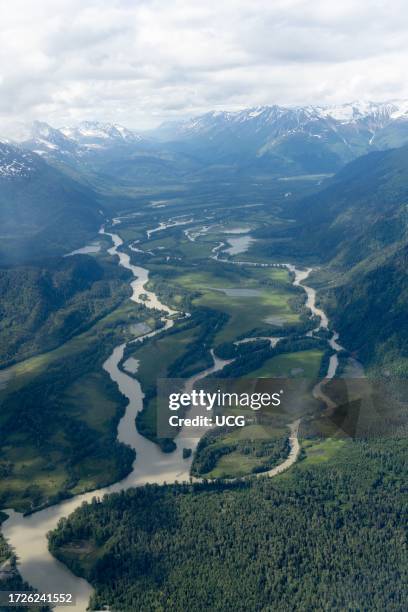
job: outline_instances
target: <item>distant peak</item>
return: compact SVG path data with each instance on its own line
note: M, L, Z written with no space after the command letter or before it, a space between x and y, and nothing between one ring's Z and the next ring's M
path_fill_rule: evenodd
M77 127L64 127L59 130L67 137L80 142L83 141L93 141L91 140L104 141L114 140L121 141L136 141L141 140L141 137L128 128L118 124L105 123L97 121L91 121L88 120L80 122Z

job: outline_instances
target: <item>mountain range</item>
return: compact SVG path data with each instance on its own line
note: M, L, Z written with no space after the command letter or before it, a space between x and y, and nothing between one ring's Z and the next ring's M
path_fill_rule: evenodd
M87 155L98 150L106 151L114 147L119 147L123 148L142 143L144 139L130 130L118 125L86 121L75 127L64 127L57 129L44 122L36 121L30 127L29 137L19 142L23 147L29 149L46 158L53 159L58 159L68 162L77 161L83 157L85 162Z
M52 163L64 163L82 173L105 181L118 180L124 185L130 185L134 181L173 181L190 175L197 176L205 168L223 166L226 173L230 167L254 175L265 174L274 176L337 172L340 168L353 159L370 151L398 147L408 142L408 101L383 103L357 102L330 107L316 106L284 107L275 105L256 107L234 112L214 111L186 120L165 123L143 135L120 125L86 121L75 127L54 128L43 122L35 122L30 128L30 134L19 141L19 146L37 153Z
M186 170L190 170L197 165L180 154L167 148L164 144L143 136L120 125L86 121L75 127L64 127L57 129L44 122L35 121L30 127L29 135L15 144L40 156L49 163L69 171L74 177L79 178L100 189L110 189L119 185L130 188L137 184L149 185L164 181L170 182L183 176Z
M153 132L154 136L168 143L174 150L182 150L206 163L219 164L239 164L251 172L266 171L273 174L326 173L334 172L356 157L372 150L396 147L408 142L408 102L375 103L356 102L332 107L308 106L291 108L278 106L256 107L235 112L210 112L186 121L166 123Z
M86 121L77 127L56 129L38 121L32 127L31 136L18 144L0 143L0 206L2 226L1 258L3 262L17 262L66 252L81 245L95 234L106 214L101 189L126 185L132 188L175 181L180 184L215 166L239 168L241 172L262 172L271 178L304 172L337 172L309 196L288 201L285 214L297 220L290 226L287 243L282 235L277 243L280 255L312 257L325 262L336 272L335 281L327 298L332 317L347 345L369 359L369 355L404 354L402 343L408 335L405 329L406 277L408 230L408 103L375 104L347 104L334 108L306 107L294 109L263 107L233 113L213 112L191 120L163 125L148 136L142 136L120 126ZM269 228L260 228L266 249L274 249L274 242L268 239ZM367 307L376 314L375 320L366 317ZM387 278L392 280L392 287L387 290ZM390 329L381 323L386 317ZM393 337L390 330L401 330Z

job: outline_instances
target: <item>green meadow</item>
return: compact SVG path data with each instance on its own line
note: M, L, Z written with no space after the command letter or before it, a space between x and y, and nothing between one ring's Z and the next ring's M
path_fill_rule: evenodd
M177 287L192 294L191 307L208 307L225 313L229 318L227 323L215 338L217 343L236 340L256 328L270 328L271 332L278 331L281 326L299 322L299 313L294 310L290 303L291 298L295 295L289 281L289 273L283 269L240 268L232 265L211 262L205 269L186 271L180 267L174 266L170 269L171 273L166 279L170 285L174 286L174 294L177 295ZM172 300L177 304L174 295ZM244 294L248 289L248 295Z
M4 407L0 416L0 427L7 432L11 426L10 415L15 412L17 393L28 423L32 418L32 424L20 427L18 436L5 434L2 443L2 465L8 476L0 481L0 498L3 504L26 510L53 500L56 495L66 495L98 487L118 479L131 463L130 455L123 456L115 441L116 425L124 406L124 399L102 368L103 361L117 343L133 339L131 325L144 320L153 330L159 315L127 300L87 330L50 352L37 355L10 368L7 387L0 390L0 398ZM281 268L243 267L211 260L212 248L227 237L223 230L247 224L231 219L219 224L192 242L184 234L184 227L170 228L147 239L145 229L154 224L146 219L128 221L115 229L126 243L139 239L138 248L153 251L154 255L131 253L132 260L150 269L149 288L154 289L163 301L180 310L211 312L225 315L225 320L212 334L211 323L206 327L205 319L193 324L192 320L176 320L171 333L162 333L142 344L129 344L125 357L134 356L141 363L136 376L147 394L143 410L138 417L138 429L148 437L156 441L156 404L155 391L158 377L188 376L211 365L210 347L239 339L259 328L278 336L280 327L300 322L299 308L293 305L300 294L293 289L288 271ZM250 437L237 441L238 432L229 433L216 442L218 447L237 446L219 458L208 474L212 477L245 475L259 469L276 450L258 452L266 439L256 441L258 424L241 434ZM317 375L322 354L318 349L278 355L266 361L251 377L295 376L311 378ZM42 403L42 414L36 414L31 398L43 385L45 390L38 401ZM89 444L86 457L77 441L80 437ZM283 439L282 432L271 432L268 439ZM107 257L103 251L97 257Z
M251 378L285 377L290 378L298 377L303 378L313 379L318 377L319 370L323 352L317 349L291 353L284 353L271 358L264 363L261 367L250 374Z
M300 291L294 290L289 272L284 268L270 268L239 266L211 259L212 250L218 243L228 238L223 229L246 225L233 220L213 226L210 231L197 237L195 241L188 240L184 233L185 228L170 228L140 242L139 247L153 252L143 263L150 271L149 288L157 292L163 301L180 310L187 310L194 313L200 307L226 314L227 320L212 339L212 346L226 342L236 341L258 328L272 335L279 335L279 327L300 322L299 303ZM128 353L138 359L140 365L136 375L147 395L143 409L137 420L139 431L156 441L156 400L154 389L158 378L168 376L174 364L186 354L190 345L195 342L198 332L196 328L185 329L184 321L175 321L172 335L160 334L141 346L132 345ZM258 470L266 461L260 450L261 441L254 443L253 438L259 425L246 427L242 435L250 435L251 450L241 443L220 456L213 467L205 475L212 478L241 476ZM298 352L281 354L269 359L259 368L250 374L251 378L262 377L300 377L313 379L318 375L322 354L322 350L306 350ZM236 445L237 432L231 432L217 439L213 451ZM287 433L269 431L262 439L284 439ZM208 367L208 352L207 357L195 363L197 369ZM134 261L138 261L138 254L133 254ZM131 231L127 228L127 239Z

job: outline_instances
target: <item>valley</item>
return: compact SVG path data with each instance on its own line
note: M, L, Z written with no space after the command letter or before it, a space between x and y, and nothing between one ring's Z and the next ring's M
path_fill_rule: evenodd
M285 268L248 268L222 262L210 263L213 268L212 275L199 275L199 285L193 273L174 276L174 269L170 269L170 279L191 293L183 295L184 301L180 300L173 286L160 291L161 283L157 278L149 282L149 274L145 268L130 263L130 256L123 251L123 241L117 233L103 229L101 234L110 236L114 244L108 253L119 258L120 264L131 271L136 279L132 283L132 302L161 312L164 328L139 336L143 343L131 341L117 346L103 366L128 401L125 414L118 425L118 442L126 444L137 452L132 471L124 480L96 492L99 496L150 483L168 483L174 481L188 481L191 459L184 458L181 447L174 448L172 453L165 453L145 437L146 433L137 416L142 415L150 408L143 400L143 391L146 399L146 385L154 386L155 377L161 374L157 371L157 350L161 353L160 363L165 375L172 363L183 355L183 344L194 342L194 325L189 327L185 322L193 321L194 315L188 317L172 309L176 303L191 306L193 311L208 308L222 311L222 304L232 305L232 309L226 308L224 324L234 317L235 309L244 310L245 301L261 301L259 315L255 310L251 329L257 329L262 323L271 337L276 328L265 320L265 311L281 313L278 328L286 325L286 333L294 330L300 321L295 306L289 307L291 295L290 287L301 285L306 274L291 266L292 283ZM21 575L39 590L48 590L51 579L53 586L62 585L76 596L76 609L83 610L90 595L90 587L82 580L78 580L55 562L47 549L46 533L56 526L59 519L69 514L85 501L91 501L96 493L91 491L25 517L13 511L8 511L10 517L3 525L3 532L17 553ZM277 372L274 361L278 356L265 361L263 373L247 372L252 376L287 376L296 371L312 381L318 377L322 353L316 352L316 364L310 369L311 351L304 353L289 353L295 358L286 364L282 358ZM256 294L228 296L231 302L218 302L217 290L211 289L204 305L191 297L198 293L203 279L216 285L243 284L243 274L250 287L261 287ZM280 437L281 450L275 451L276 444L266 451L275 462L285 464L285 455L289 454L287 431L282 423L278 431L263 431L263 446ZM239 470L230 462L236 459L234 451L226 454L230 467L225 467L225 460L207 476L217 478L226 472L233 478L244 475L259 466L256 462L238 462ZM218 359L211 366L212 356L203 354L204 363L187 362L192 376L190 384L228 364L227 360ZM205 337L218 345L235 339L249 331L248 323L241 328L236 325L225 336L221 324L219 332ZM126 350L126 359L137 358L139 365L135 374L131 375L119 368ZM188 332L178 355L173 337ZM149 373L149 357L145 350L154 350L154 374ZM150 282L154 291L170 297L170 307L162 303L150 287ZM161 345L165 342L171 333L171 349L167 356ZM262 299L262 289L265 285L272 294L272 299ZM298 451L287 462L287 469L296 459ZM127 236L131 234L131 223L126 220ZM120 233L122 222L114 224L115 231ZM309 301L309 306L314 314L314 296ZM248 431L249 439L260 437L254 432ZM190 440L190 447L194 448L199 440ZM232 444L229 436L220 445ZM177 376L184 374L179 365ZM138 428L142 435L135 430L135 416ZM263 359L274 350L269 348ZM169 224L169 229L175 232L173 224ZM327 320L321 318L318 327ZM186 238L181 231L181 242ZM303 313L306 320L310 313ZM212 344L208 342L207 353ZM263 468L267 473L269 464Z
M24 249L15 249L13 259L3 259L0 281L5 299L2 314L0 506L10 517L2 522L2 532L18 559L19 573L34 589L71 591L77 598L75 610L84 611L90 598L94 609L118 604L125 611L152 605L195 609L208 605L208 591L201 591L192 575L186 581L198 590L197 608L177 587L166 557L148 546L139 530L152 529L153 536L176 548L179 562L186 557L178 541L201 498L203 507L224 514L233 535L253 495L261 508L269 500L283 504L299 527L286 524L286 533L294 540L289 552L276 521L284 519L275 507L273 559L286 568L299 558L306 586L300 598L314 605L361 605L362 591L350 602L347 588L338 588L332 597L311 595L315 573L305 570L312 549L303 546L304 514L332 508L334 533L328 522L314 536L326 554L327 534L352 532L352 550L362 542L343 509L351 504L358 520L370 516L367 532L377 543L365 552L375 560L379 550L388 550L390 569L386 579L396 574L399 561L387 525L394 525L396 494L391 497L385 531L374 536L370 505L377 505L392 483L400 487L406 418L404 396L370 414L362 402L359 382L379 376L384 389L405 372L406 320L401 311L405 307L406 212L404 206L405 183L399 178L405 167L403 152L378 152L352 162L334 176L323 168L298 168L292 176L283 171L250 177L233 165L220 177L217 169L200 161L200 176L163 176L156 184L138 185L134 175L115 187L113 176L95 177L108 162L112 170L116 161L141 146L135 135L98 161L90 150L87 171L67 184L64 193L75 201L82 194L79 217L87 219L77 237L69 223L50 247L40 239L56 232L43 210L35 223L43 223L39 236L33 230L17 237L28 250L32 240L37 241L34 262L26 263ZM203 380L291 380L295 392L286 409L269 414L240 430L203 431L201 438L176 429L170 438L158 435L157 382L160 378L182 378L189 389ZM287 587L263 584L254 590L246 581L234 587L242 596L275 601L272 591L289 602ZM139 541L144 553L151 560L142 567L135 551L129 551L116 524L128 508L137 509L139 518L124 521L127 534ZM339 540L332 578L324 578L328 592L350 557ZM252 508L258 553L249 557L266 560L268 545L262 539L263 522ZM359 492L352 474L367 474L370 483L381 464L383 479ZM373 291L386 275L392 279L393 305ZM384 420L385 436L366 442L377 414ZM213 542L202 513L197 513L198 541ZM229 604L241 609L221 576L217 606L227 596ZM371 177L377 195L375 215L362 167ZM55 163L33 160L33 171L54 173ZM100 513L110 516L114 528L96 527ZM225 538L225 553L236 559L234 540ZM152 506L152 528L141 509L148 499ZM93 143L95 128L89 125L82 147ZM123 569L126 553L136 554L128 570ZM120 559L121 572L116 581L113 558ZM367 211L364 224L356 222L356 212ZM163 587L163 579L171 579L172 596ZM70 160L70 182L79 168ZM366 583L374 602L379 590ZM84 136L67 132L64 137L79 140ZM67 208L52 223L62 224ZM211 555L204 546L204 569ZM98 182L98 192L83 183ZM132 592L127 592L126 580L132 578ZM382 605L390 603L382 589Z
M0 612L14 608L30 612L310 612L407 612L408 592L408 86L406 76L408 32L405 2L310 2L306 0L199 2L77 0L25 2L18 0L0 8Z

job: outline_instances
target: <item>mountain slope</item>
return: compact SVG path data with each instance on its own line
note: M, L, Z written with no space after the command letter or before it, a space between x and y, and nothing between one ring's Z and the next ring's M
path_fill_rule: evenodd
M326 182L326 188L294 205L288 212L295 215L301 226L295 232L297 240L309 254L315 254L326 260L335 260L338 265L351 267L370 256L383 256L386 250L408 240L408 145L398 149L372 153L357 159L348 165L333 178Z
M251 172L269 172L274 174L325 173L334 172L356 157L376 148L381 149L402 145L408 141L408 104L395 103L352 103L329 108L316 106L288 108L277 106L256 107L236 112L210 112L187 121L166 123L153 132L156 137L168 143L173 149L194 155L203 162L215 164L241 164Z
M59 130L66 138L85 146L89 146L90 148L99 146L103 147L112 146L113 143L119 144L130 143L139 143L145 140L137 133L118 124L101 123L96 121L85 121L80 123L77 127L64 127Z
M322 191L295 204L290 213L295 215L298 222L287 245L296 242L300 255L314 255L328 264L330 283L323 288L333 326L340 332L342 342L351 350L356 351L365 364L381 366L382 371L408 376L408 236L408 146L398 149L373 153L356 160L344 168Z
M8 262L29 260L36 257L67 252L83 243L98 230L103 218L98 200L94 192L75 181L57 169L49 165L39 156L9 144L0 142L0 221L1 225L0 262Z
M3 367L11 362L24 359L38 352L45 352L59 345L74 335L78 334L120 303L130 293L124 280L128 274L114 263L103 262L89 256L78 255L71 257L51 259L36 265L19 266L0 270L0 293L2 297L0 308L0 361Z
M120 125L86 121L75 127L53 128L45 123L33 122L30 138L21 143L24 147L41 155L51 163L68 165L76 174L99 188L110 189L146 186L199 178L204 173L221 169L225 176L235 169L242 175L276 177L307 174L332 174L357 157L370 151L387 149L408 143L408 102L374 103L356 102L333 107L305 106L290 108L275 105L251 108L236 112L210 112L186 121L168 122L151 131L148 138Z
M46 123L37 121L32 124L30 136L20 143L22 148L35 152L51 164L63 170L69 170L73 176L98 189L117 191L118 187L137 187L154 184L163 181L181 180L186 171L197 169L198 164L184 155L167 149L164 145L145 138L121 125L86 121L75 127L54 128Z
M407 378L408 374L408 319L407 315L408 303L408 244L398 249L383 261L367 269L361 267L357 268L352 276L347 278L348 282L339 283L331 292L333 299L330 311L334 326L340 334L343 342L352 351L356 351L361 359L368 364L380 364L384 372Z

